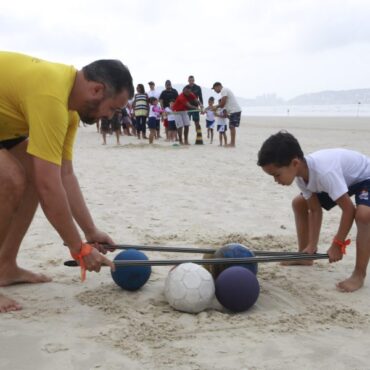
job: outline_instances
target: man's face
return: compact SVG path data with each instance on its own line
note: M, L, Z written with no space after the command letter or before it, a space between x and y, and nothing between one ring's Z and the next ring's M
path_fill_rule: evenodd
M126 105L128 100L128 92L125 90L120 93L114 96L104 97L97 97L86 100L82 108L78 111L81 121L85 123L90 124L96 123L99 119L106 118L111 119L117 109L120 109Z
M191 92L191 90L187 88L183 90L183 94L186 96L189 96Z
M289 165L285 166L279 167L273 164L269 164L265 166L262 167L263 171L274 178L275 182L276 182L281 185L287 185L285 186L291 185L297 175L297 166L299 162L297 159L293 159Z
M153 84L149 84L150 90L155 90L155 85Z
M220 93L222 89L222 87L218 85L214 87L214 91L217 93Z
M169 90L169 88L170 90L172 86L170 85L172 84L167 82L165 85L165 88Z
M188 79L188 83L191 85L195 84L194 83L194 77L189 77Z

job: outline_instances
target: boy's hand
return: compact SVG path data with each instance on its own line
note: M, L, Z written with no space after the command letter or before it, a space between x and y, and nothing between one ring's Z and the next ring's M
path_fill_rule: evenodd
M339 261L343 258L343 254L342 254L340 249L337 245L333 243L329 249L328 248L327 253L329 256L329 261L330 263Z

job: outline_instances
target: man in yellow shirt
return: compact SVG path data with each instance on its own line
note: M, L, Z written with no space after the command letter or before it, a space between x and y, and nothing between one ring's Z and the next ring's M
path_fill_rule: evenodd
M91 125L101 118L111 118L116 110L122 108L134 94L131 73L119 60L98 60L78 70L71 66L49 62L18 53L0 52L0 263L0 287L7 286L18 283L38 283L51 281L49 277L20 268L15 261L22 241L34 216L39 202L45 215L69 248L72 255L81 266L83 273L87 270L99 272L102 264L107 264L114 268L113 263L101 254L102 250L97 243L113 243L112 239L105 233L96 227L85 202L72 166L73 147L79 120ZM20 309L22 305L7 296L0 294L0 313ZM84 239L80 235L77 224L84 233Z

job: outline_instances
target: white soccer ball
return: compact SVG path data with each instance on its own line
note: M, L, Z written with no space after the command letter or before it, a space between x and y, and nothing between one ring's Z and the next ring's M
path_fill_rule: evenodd
M209 307L215 294L215 285L212 275L203 267L193 263L184 263L170 271L165 282L165 296L171 306L177 310L190 313L197 313Z

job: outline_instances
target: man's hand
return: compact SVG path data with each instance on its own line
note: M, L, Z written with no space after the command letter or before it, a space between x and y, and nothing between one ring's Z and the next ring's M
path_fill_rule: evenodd
M101 244L106 244L113 245L115 244L108 234L96 228L91 232L85 235L86 241L90 244L95 248L101 253L106 254L108 250L112 252L116 249L113 248L107 248L102 246Z
M101 254L97 249L93 248L91 252L91 253L86 256L83 257L83 262L84 260L86 270L91 271L99 272L101 268L102 265L106 265L110 267L113 271L115 270L115 266L113 262Z

